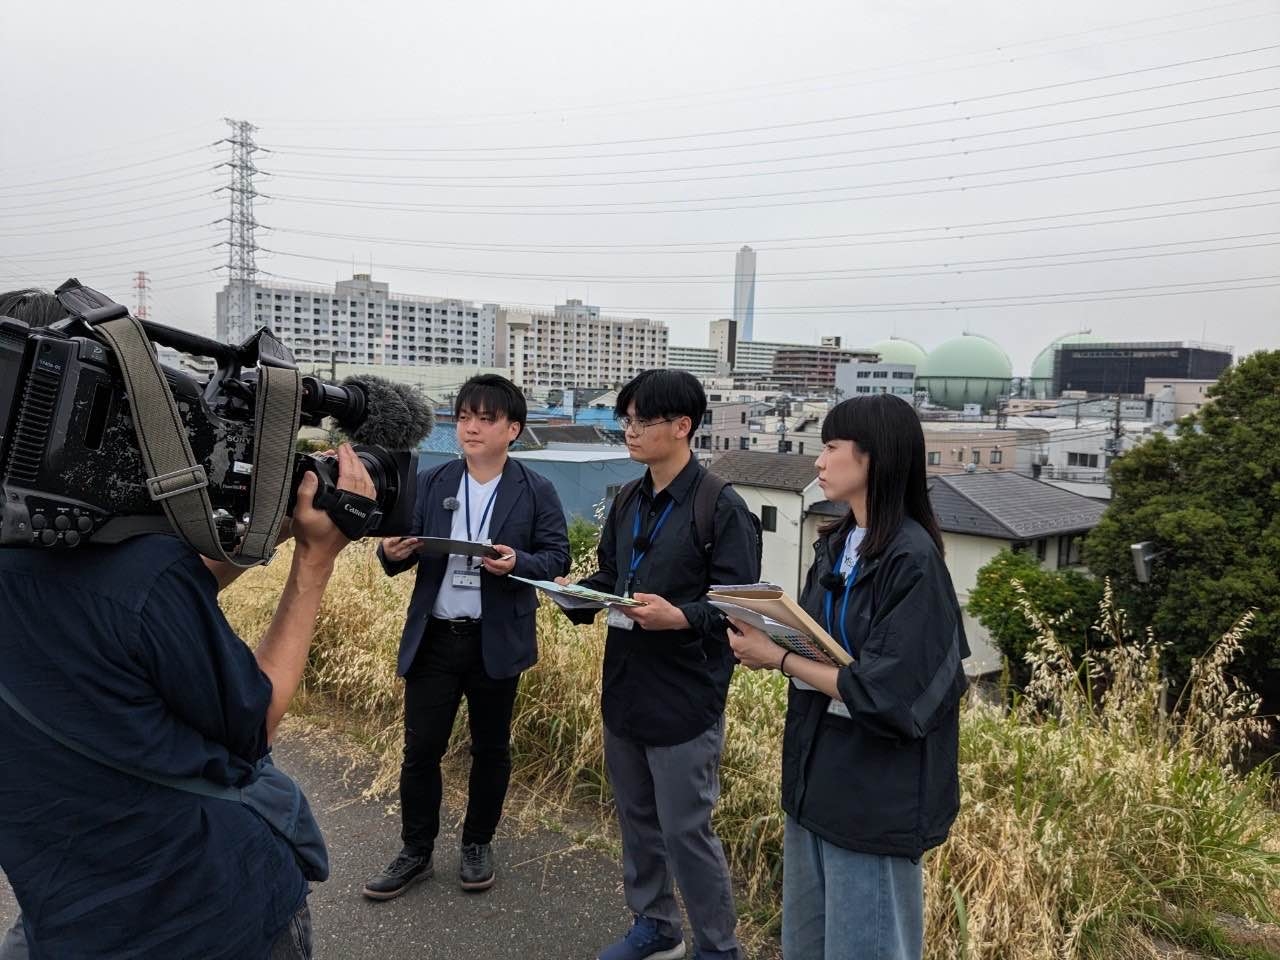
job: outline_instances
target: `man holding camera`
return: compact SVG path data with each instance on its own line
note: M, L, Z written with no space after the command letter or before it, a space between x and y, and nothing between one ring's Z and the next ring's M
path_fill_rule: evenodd
M311 957L306 878L293 846L250 807L220 795L258 781L275 732L302 677L321 601L338 555L349 541L313 503L317 478L308 472L300 484L291 526L295 544L289 574L272 623L253 652L235 635L217 604L217 592L239 572L205 559L178 537L152 533L109 546L84 546L72 551L0 549L0 678L6 694L0 705L0 865L13 888L23 914L0 946L0 958L176 957L289 960ZM19 296L0 296L0 312L36 325L58 316L49 296L26 290ZM351 447L338 450L339 488L373 498L374 484ZM207 795L161 782L207 784ZM282 775L273 781L297 789Z
M511 381L496 375L480 375L463 384L455 400L456 433L464 456L420 475L412 529L428 537L493 544L492 555L479 557L425 553L417 537L387 538L378 551L388 576L417 567L417 577L400 645L397 671L405 680L405 742L400 784L403 847L387 867L366 882L364 896L379 901L398 897L414 882L431 877L442 799L441 763L462 697L467 697L472 756L467 809L462 831L459 879L462 889L478 893L492 886L495 876L491 842L500 819L510 777L510 729L520 674L536 662L536 590L510 577L547 580L568 572L569 544L562 506L551 482L508 456L508 448L521 435L527 415L525 398Z

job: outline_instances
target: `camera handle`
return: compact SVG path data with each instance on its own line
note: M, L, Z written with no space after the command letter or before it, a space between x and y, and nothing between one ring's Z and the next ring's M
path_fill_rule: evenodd
M298 458L288 511L291 516L296 503L297 487L303 473L307 471L313 472L317 479L317 489L313 498L313 506L317 509L324 510L342 533L350 540L358 540L367 535L370 530L376 530L383 517L377 501L338 487L338 471L336 457L309 455Z

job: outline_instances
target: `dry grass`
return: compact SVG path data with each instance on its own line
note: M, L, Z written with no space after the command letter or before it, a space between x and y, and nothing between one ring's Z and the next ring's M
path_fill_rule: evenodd
M1031 656L1032 680L1027 697L1012 711L970 702L961 718L962 809L949 841L927 859L929 960L1029 960L1157 957L1159 938L1196 945L1220 914L1269 922L1280 905L1280 864L1271 780L1264 772L1240 775L1228 763L1257 725L1252 698L1223 679L1247 619L1204 658L1183 698L1185 721L1173 724L1162 709L1158 642L1128 637L1122 615L1107 599L1098 626L1120 642L1117 647L1074 664L1030 603L1024 605L1042 640ZM357 733L380 769L373 791L393 790L401 748L401 687L394 675L395 655L413 575L388 580L366 548L344 554L325 600L307 679L301 708L341 714L342 726ZM603 767L599 696L603 635L601 627L576 628L546 607L538 612L542 661L523 678L513 729L517 778L534 809L557 821L565 808L606 812L610 794ZM731 692L717 823L755 931L777 925L780 897L782 815L777 802L785 688L777 675L737 671ZM236 583L224 600L233 622L246 639L262 635L288 564L287 555Z

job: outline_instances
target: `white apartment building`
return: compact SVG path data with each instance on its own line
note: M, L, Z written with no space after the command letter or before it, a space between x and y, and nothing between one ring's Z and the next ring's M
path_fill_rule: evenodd
M253 329L268 325L292 351L299 365L339 363L386 365L466 365L486 368L494 364L497 305L391 293L387 283L372 281L370 274L355 274L350 281L339 281L331 288L316 285L259 283L252 286ZM228 340L228 290L217 292L217 338Z
M551 388L594 388L619 386L644 369L668 367L668 328L664 322L647 319L630 319L602 316L598 307L583 304L579 299L555 306L554 313L513 308L497 309L495 363L508 368L513 381L527 390L536 391Z
M739 340L736 345L733 372L737 378L748 377L768 381L773 375L775 354L781 349L795 345L781 343Z
M692 347L668 344L666 368L686 371L699 378L710 378L715 376L719 368L718 352L712 348Z

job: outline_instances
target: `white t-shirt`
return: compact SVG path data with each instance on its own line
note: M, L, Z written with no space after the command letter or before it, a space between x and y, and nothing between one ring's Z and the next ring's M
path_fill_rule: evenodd
M858 560L857 549L866 537L866 528L860 527L855 527L850 532L846 541L839 566L839 572L841 576L847 579L852 572Z
M495 497L501 474L487 483L479 484L465 470L456 495L459 506L453 513L450 537L456 540L484 541L488 539L493 510L491 502ZM477 573L482 569L479 559L452 555L448 559L443 579L432 610L432 615L440 619L477 618L481 616L481 592L479 588L455 587L453 581L455 572L470 570ZM470 511L470 535L468 535L468 496Z

